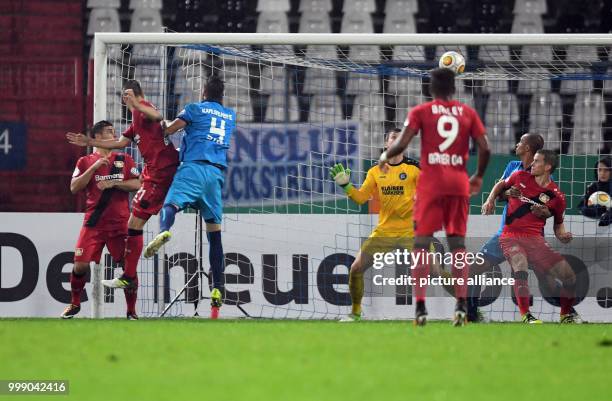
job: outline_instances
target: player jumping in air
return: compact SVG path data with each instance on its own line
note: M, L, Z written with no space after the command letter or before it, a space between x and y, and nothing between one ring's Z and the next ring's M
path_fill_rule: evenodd
M420 167L422 172L417 185L417 195L415 206L416 237L414 247L415 256L422 262L413 267L412 273L417 281L415 288L416 303L415 318L415 325L425 325L427 314L425 303L426 285L420 285L421 278L426 279L429 274L429 266L426 255L436 231L445 228L449 247L453 255L452 273L454 278L462 278L462 284L458 279L454 287L457 300L453 322L456 327L466 323L466 302L469 267L465 265L465 238L469 205L469 196L479 192L482 185L482 180L490 155L485 128L474 109L451 98L455 92L455 73L448 69L434 69L431 73L430 91L435 100L414 107L409 113L400 136L396 141L380 158L380 166L386 169L390 159L402 153L409 144L413 137L422 131ZM468 179L466 167L468 157L470 138L474 139L478 146L478 166L476 174Z
M70 276L71 290L71 302L60 316L66 320L73 317L80 312L81 294L85 285L87 274L90 270L90 262L99 263L104 245L108 249L113 259L117 262L123 261L129 213L129 202L128 193L137 191L140 186L139 173L133 160L128 154L96 148L93 153L80 158L77 162L69 188L73 194L86 189L86 208L83 226L76 245L73 269ZM115 131L109 121L100 121L92 127L91 134L97 141L115 141ZM134 288L124 288L127 307L127 318L131 320L138 319L135 308L137 294Z
M351 322L361 320L361 303L364 292L364 271L372 265L373 254L377 252L388 252L399 248L412 249L414 235L413 212L413 207L416 185L420 170L416 161L399 154L388 160L388 170L384 173L378 165L369 169L365 180L361 188L357 189L350 183L350 170L337 163L330 171L331 178L343 188L348 197L357 203L362 204L370 199L376 190L381 204L378 224L369 237L364 243L351 266L349 277L349 287L352 303L351 313L340 322ZM395 141L400 133L400 129L394 129L385 134L385 149Z
M145 100L144 94L138 81L129 79L124 85L122 99L131 112L133 120L131 124L118 140L112 141L102 141L90 138L82 134L68 133L66 136L70 143L80 146L93 146L99 148L113 149L124 148L132 142L136 143L143 158L145 166L142 176L143 180L141 188L133 198L132 211L128 223L128 236L125 246L125 263L124 272L121 277L110 280L103 280L101 284L113 288L138 288L137 266L143 247L143 227L151 216L159 212L178 165L178 153L170 141L163 134L160 123L163 119L161 115L152 104Z
M236 125L236 114L234 110L223 106L224 82L213 74L208 80L203 92L204 101L186 105L176 118L164 131L164 135L171 135L182 129L185 131L180 148L180 157L181 163L164 202L160 222L160 233L147 245L144 255L149 258L156 253L162 245L170 240L171 236L170 230L175 220L175 214L189 206L200 210L201 218L205 220L208 241L210 246L209 259L212 274L213 288L211 295L211 318L217 318L222 302L224 287L224 256L221 239L222 205L222 192L227 164L227 152L232 134Z
M502 175L500 181L507 179L510 175L516 171L522 171L529 170L534 158L536 152L544 147L544 140L541 135L532 133L527 133L521 136L520 141L516 144L515 151L520 160L513 160L508 163ZM480 251L483 255L484 263L480 264L474 264L471 266L470 275L475 276L491 270L493 266L498 265L505 261L499 242L499 238L503 229L508 206L506 204L502 214L501 225L498 232L489 239L482 247ZM474 285L469 288L468 307L468 321L476 322L480 320L478 309L481 289L480 285ZM489 196L482 206L482 214L490 214L494 212L496 199ZM545 219L550 217L550 212L545 206L539 205L532 205L532 212L538 216ZM501 195L505 199L512 196L517 196L518 190L515 188L511 188Z
M495 185L490 196L495 198L504 191L514 187L520 192L519 197L511 196L508 200L508 205L505 223L499 242L505 257L513 269L515 281L514 290L523 323L541 323L541 321L532 315L529 310L528 265L532 265L535 271L544 275L550 275L561 283L560 294L561 314L560 319L561 323L572 323L579 322L580 318L574 309L576 276L571 267L562 255L550 248L542 234L547 219L536 216L532 211L533 205L545 205L554 217L554 234L561 243L569 243L573 237L571 232L566 231L563 222L566 205L565 197L557 185L550 178L558 163L557 155L552 151L543 149L536 152L530 171L516 171L511 176Z

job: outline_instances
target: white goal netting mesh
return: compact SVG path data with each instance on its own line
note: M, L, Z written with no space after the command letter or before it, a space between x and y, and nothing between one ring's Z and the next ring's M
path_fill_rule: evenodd
M595 162L609 152L612 122L610 108L612 92L608 61L609 49L592 46L463 46L441 47L401 46L219 46L196 44L189 46L134 45L110 45L107 69L107 115L120 131L132 121L120 98L123 81L138 78L148 99L171 121L187 103L200 101L206 78L215 73L225 80L224 104L237 110L237 128L233 136L223 196L225 204L223 238L226 261L226 306L222 315L283 318L335 318L349 311L348 269L362 241L377 223L377 215L350 201L328 176L328 168L337 162L351 167L353 184L360 185L366 173L383 148L383 133L390 128L401 127L410 108L429 99L428 72L445 50L460 51L467 59L467 71L458 78L456 98L475 108L485 123L494 155L481 194L471 199L471 214L476 215L495 179L500 177L520 135L532 131L543 135L548 149L558 149L562 162L554 177L567 195L569 228L579 236L609 237L608 230L576 214L586 186L592 181ZM178 295L167 313L170 317L208 313L208 245L194 212L178 215L174 237L157 260L142 260L139 270L141 287L139 309L145 316L155 316ZM395 294L365 293L364 314L372 318L412 318L411 298L398 289ZM509 289L484 288L491 302L482 308L489 319L512 320L519 316ZM596 293L612 291L608 275L609 267L596 258L585 263L593 276L584 305L591 301L595 319L607 311L597 303ZM475 244L484 242L499 228L499 216L487 219L472 216L469 234ZM530 283L534 297L534 311L551 320L559 310L541 296L535 275ZM448 318L454 303L449 296L432 298L430 314ZM410 144L407 155L419 159L419 137ZM158 230L156 218L147 225L147 242ZM121 309L118 296L106 303L109 310ZM501 264L497 274L510 275L507 263ZM142 162L136 149L132 149L137 161ZM180 133L172 141L179 147ZM584 252L582 244L571 252ZM375 211L375 201L368 206Z

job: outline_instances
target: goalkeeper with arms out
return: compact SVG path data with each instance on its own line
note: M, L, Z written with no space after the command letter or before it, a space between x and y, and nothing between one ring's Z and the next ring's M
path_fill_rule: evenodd
M361 188L357 189L350 183L350 170L345 168L340 164L336 164L330 171L331 178L343 188L348 197L357 203L362 204L369 200L376 190L381 204L378 224L369 237L362 246L350 268L349 281L349 287L352 303L352 313L341 320L343 322L351 322L360 320L362 311L361 304L364 292L364 271L372 265L373 254L379 252L389 252L399 248L411 249L414 235L413 214L413 207L417 181L420 171L418 162L400 154L389 159L389 169L384 173L377 164L369 170ZM385 150L397 139L401 131L396 128L385 134Z
M187 104L170 125L164 128L164 135L171 135L184 128L185 132L180 147L180 165L165 199L160 218L160 233L146 246L144 257L152 257L171 237L170 229L174 223L176 213L188 207L199 209L201 218L205 220L209 249L209 258L213 281L213 289L211 293L211 318L217 318L222 301L223 284L224 256L221 239L222 205L222 192L227 164L227 152L236 122L236 114L234 110L223 106L224 82L214 74L208 80L203 90L203 102Z

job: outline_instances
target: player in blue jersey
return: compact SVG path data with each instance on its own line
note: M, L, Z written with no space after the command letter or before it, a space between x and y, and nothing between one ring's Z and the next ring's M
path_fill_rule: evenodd
M527 133L522 135L520 140L516 145L515 152L519 159L510 161L507 165L500 180L504 180L510 176L516 171L525 170L529 169L534 159L535 153L544 147L544 141L542 136L538 134ZM499 238L504 227L507 209L507 204L502 213L502 218L500 228L483 246L480 251L483 255L484 263L480 264L474 264L471 268L470 275L478 275L491 270L493 266L501 264L506 260L499 243ZM469 287L468 300L468 321L475 322L480 321L480 315L478 312L478 306L480 298L481 287L477 285ZM496 199L492 199L490 195L482 206L482 214L492 214L495 209L495 203ZM545 218L550 217L550 211L544 206L537 206L533 205L532 211L540 217ZM503 195L506 197L516 197L520 196L520 191L516 188L511 188Z
M164 129L164 135L172 135L183 128L184 134L180 147L180 164L164 202L160 217L160 233L146 246L144 257L152 257L171 237L170 229L174 223L176 213L188 207L198 209L206 224L207 237L209 242L209 258L213 281L213 289L211 293L211 318L217 318L222 302L224 259L221 237L222 207L222 192L227 164L227 152L232 134L236 125L236 114L234 110L223 106L224 82L214 75L208 79L203 92L203 102L187 104L174 121Z

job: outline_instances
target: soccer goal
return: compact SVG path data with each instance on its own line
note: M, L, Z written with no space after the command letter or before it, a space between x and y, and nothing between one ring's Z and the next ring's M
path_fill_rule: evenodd
M493 154L481 195L472 197L467 245L476 252L499 228L501 205L496 216L480 216L480 206L497 178L501 176L521 133L540 132L549 148L559 150L562 163L554 176L567 196L567 225L577 238L574 243L564 247L550 237L552 246L578 259L580 311L588 320L612 320L612 283L608 257L610 230L579 214L577 208L586 187L592 181L595 164L610 148L612 120L612 76L609 72L612 35L476 34L287 34L103 33L95 34L94 87L94 120L109 119L121 131L132 121L119 96L125 79L140 79L146 97L171 121L187 103L199 101L207 76L219 74L226 83L224 103L237 111L237 130L233 136L224 191L225 210L223 232L226 269L226 296L223 317L334 319L349 312L348 270L363 239L368 237L377 222L375 199L362 206L351 203L329 177L328 169L338 162L352 169L351 181L358 187L382 150L384 131L403 125L408 109L429 99L427 72L438 65L438 57L446 50L459 51L467 60L466 72L457 77L456 98L476 108L486 125ZM173 239L156 259L140 261L139 313L145 316L190 316L208 313L208 244L197 214L187 212L177 216ZM411 290L400 286L382 289L366 283L364 317L372 319L408 319L413 317ZM490 320L514 320L519 316L509 287L483 287L481 309ZM554 299L540 291L542 285L532 272L530 278L534 312L544 319L554 319L558 311ZM430 314L435 318L447 318L455 300L442 288L431 288ZM100 314L111 316L122 314L122 297L105 292ZM158 221L153 217L146 228L145 242L158 232ZM509 277L509 267L505 262L486 275ZM113 262L107 257L98 276L113 276ZM409 157L419 158L418 136L406 152ZM382 270L396 276L407 272L403 266ZM180 134L171 139L180 147ZM475 156L467 167L474 169ZM142 161L134 147L135 160ZM553 233L549 221L546 234Z

